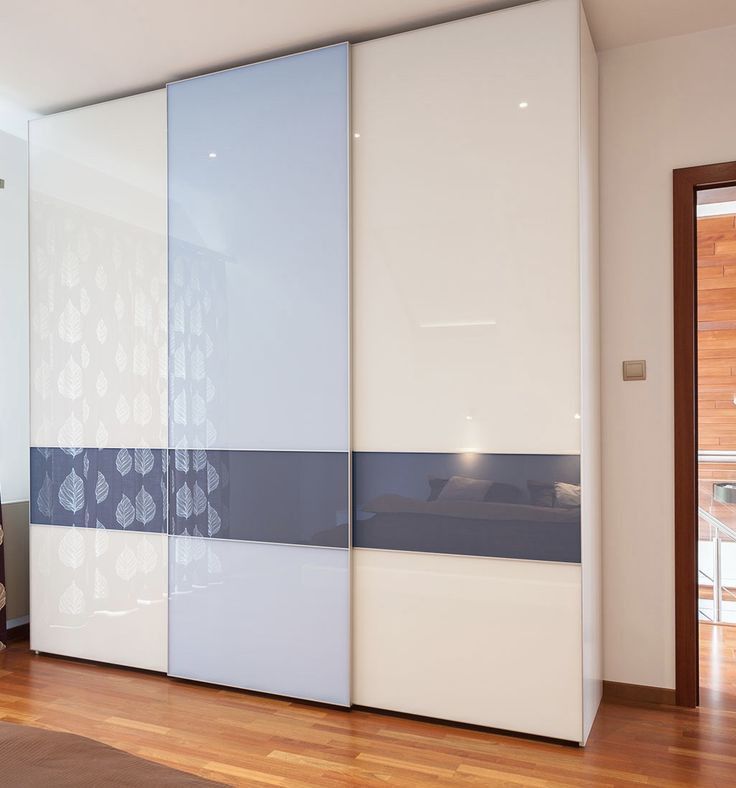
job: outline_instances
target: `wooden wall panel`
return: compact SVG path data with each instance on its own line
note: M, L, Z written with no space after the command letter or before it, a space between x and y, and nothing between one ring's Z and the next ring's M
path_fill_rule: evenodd
M698 270L697 275L698 367L698 414L699 450L736 450L736 337L736 215L700 218L697 223Z

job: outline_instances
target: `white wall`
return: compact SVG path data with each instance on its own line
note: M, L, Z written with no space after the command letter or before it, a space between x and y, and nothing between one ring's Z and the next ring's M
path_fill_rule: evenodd
M672 301L672 169L736 159L736 26L600 52L602 319L604 490L604 676L607 680L674 688L673 390ZM621 360L644 357L648 363L647 382L622 383Z
M0 104L0 178L5 179L5 188L0 191L0 315L0 366L3 381L0 390L0 493L4 502L28 499L28 343L27 188L27 143L25 137L25 126L19 118L20 112Z

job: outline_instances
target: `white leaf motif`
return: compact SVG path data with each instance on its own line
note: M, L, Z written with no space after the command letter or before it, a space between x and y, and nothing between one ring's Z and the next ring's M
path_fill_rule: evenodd
M52 511L52 484L48 473L46 473L37 497L37 505L40 512L47 517L51 517Z
M221 519L215 508L208 504L207 510L208 516L208 536L213 537L220 531L221 525Z
M74 615L80 615L84 612L85 602L83 593L75 581L73 581L62 594L59 600L59 612L63 614Z
M205 450L201 449L197 449L192 452L192 464L195 471L201 471L207 464L207 455Z
M177 491L176 498L176 512L177 516L186 519L192 516L193 508L193 501L191 491L186 481L181 488Z
M212 493L219 485L219 476L217 471L211 463L207 463L207 489L208 493Z
M174 421L176 424L185 425L187 424L187 413L186 392L182 391L174 398Z
M71 356L60 372L57 385L60 394L67 399L74 400L80 397L82 393L82 369Z
M73 569L79 568L84 563L85 555L85 545L84 540L80 533L78 528L73 527L68 530L60 541L58 550L61 563L66 566Z
M103 574L96 567L94 575L94 590L93 595L95 599L100 600L107 599L109 594L107 580Z
M182 344L175 349L173 356L173 365L174 377L180 379L186 379L186 347Z
M121 448L116 457L116 467L119 473L124 477L131 469L133 464L131 456L129 452L126 448Z
M147 374L149 367L149 361L148 350L145 344L140 342L135 345L133 352L133 370L134 374L141 377Z
M120 554L116 561L116 572L119 577L124 580L130 580L136 574L138 561L135 554L130 547L126 547Z
M99 343L104 344L107 338L108 333L106 325L104 319L101 318L98 323L96 329L96 335Z
M109 491L109 486L103 474L98 471L95 492L96 502L99 504L107 499Z
M122 320L125 312L125 305L120 293L117 293L115 298L114 305L114 310L118 320Z
M103 371L100 371L97 377L96 382L96 388L97 392L100 397L104 397L107 392L108 388L108 382L106 377Z
M143 537L138 544L137 553L137 570L143 574L148 574L154 570L158 561L156 551L148 538Z
M89 295L85 287L80 290L80 310L83 315L88 315L91 305Z
M135 521L135 510L129 498L124 493L116 508L116 519L123 529L127 529Z
M145 526L154 519L156 511L156 505L151 495L142 486L135 499L136 519Z
M190 359L191 375L194 380L202 380L205 376L205 359L204 354L200 349L196 348L192 351Z
M80 340L82 335L81 318L81 314L69 300L66 305L59 318L58 331L60 338L65 342L72 344Z
M59 489L58 498L60 503L64 509L73 513L80 511L84 506L85 497L84 494L84 483L82 479L72 467L71 472L66 476Z
M97 428L96 435L96 447L103 448L107 446L108 437L108 433L106 427L105 429L104 423L100 421Z
M90 354L89 349L86 343L83 343L80 349L81 364L83 368L88 368L90 361Z
M116 417L121 424L123 424L127 422L130 416L130 408L124 395L122 393L118 400L115 410Z
M193 488L193 508L196 515L202 514L206 510L207 504L207 496L197 482L195 482Z
M189 452L184 449L175 449L175 464L176 470L186 473L189 469Z
M154 466L154 455L150 448L136 448L134 451L134 465L136 472L144 476L152 470Z
M73 447L79 447L83 445L83 430L82 423L72 413L64 423L60 429L58 435L58 444L65 452L74 456L81 452L81 448L77 449Z

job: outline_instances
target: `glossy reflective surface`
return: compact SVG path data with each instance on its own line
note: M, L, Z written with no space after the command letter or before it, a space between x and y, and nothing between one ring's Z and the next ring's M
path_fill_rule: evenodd
M355 549L354 554L354 669L353 702L362 705L575 741L581 741L581 624L580 567L575 565Z
M175 676L344 705L349 704L349 576L346 550L248 543L174 535L170 540L170 650L169 673Z
M171 367L171 446L176 448L348 450L348 233L347 46L341 45L174 84L168 87L169 135L169 223Z
M30 220L31 407L31 443L36 446L137 447L167 447L166 174L166 118L165 91L157 91L41 118L29 124Z
M71 525L90 528L166 533L167 482L167 451L157 449L111 449L53 448L31 448L31 522L50 525Z
M30 529L31 571L31 647L39 651L160 671L167 670L167 535L104 529L32 524Z
M199 449L170 451L171 504L171 533L262 542L348 547L348 453L219 451Z
M580 458L573 455L508 455L356 452L353 456L354 546L398 550L570 562L580 562L581 507Z
M31 410L31 490L31 639L35 650L162 671L166 670L167 572L166 531L167 406L166 117L165 91L157 91L40 118L29 125L30 220Z
M578 163L579 86L577 2L552 0L362 43L352 48L353 128L360 136L353 138L353 289L354 449L360 451L404 451L524 453L578 453L580 394Z
M177 83L168 87L169 135L169 265L171 509L170 672L177 676L341 704L349 703L348 407L348 48L340 45ZM303 544L332 545L343 549L296 547Z

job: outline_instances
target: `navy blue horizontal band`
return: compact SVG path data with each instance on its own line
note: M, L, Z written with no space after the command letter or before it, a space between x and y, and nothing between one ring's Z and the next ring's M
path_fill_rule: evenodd
M171 533L250 541L349 548L348 527L349 456L347 452L265 451L207 450L170 450L170 491Z
M166 463L168 451L159 449L101 448L63 448L33 447L30 452L31 522L37 524L71 526L165 533L167 517Z
M353 498L354 502L353 547L579 563L580 559L580 464L578 455L507 455L464 453L390 453L358 452L353 454Z

